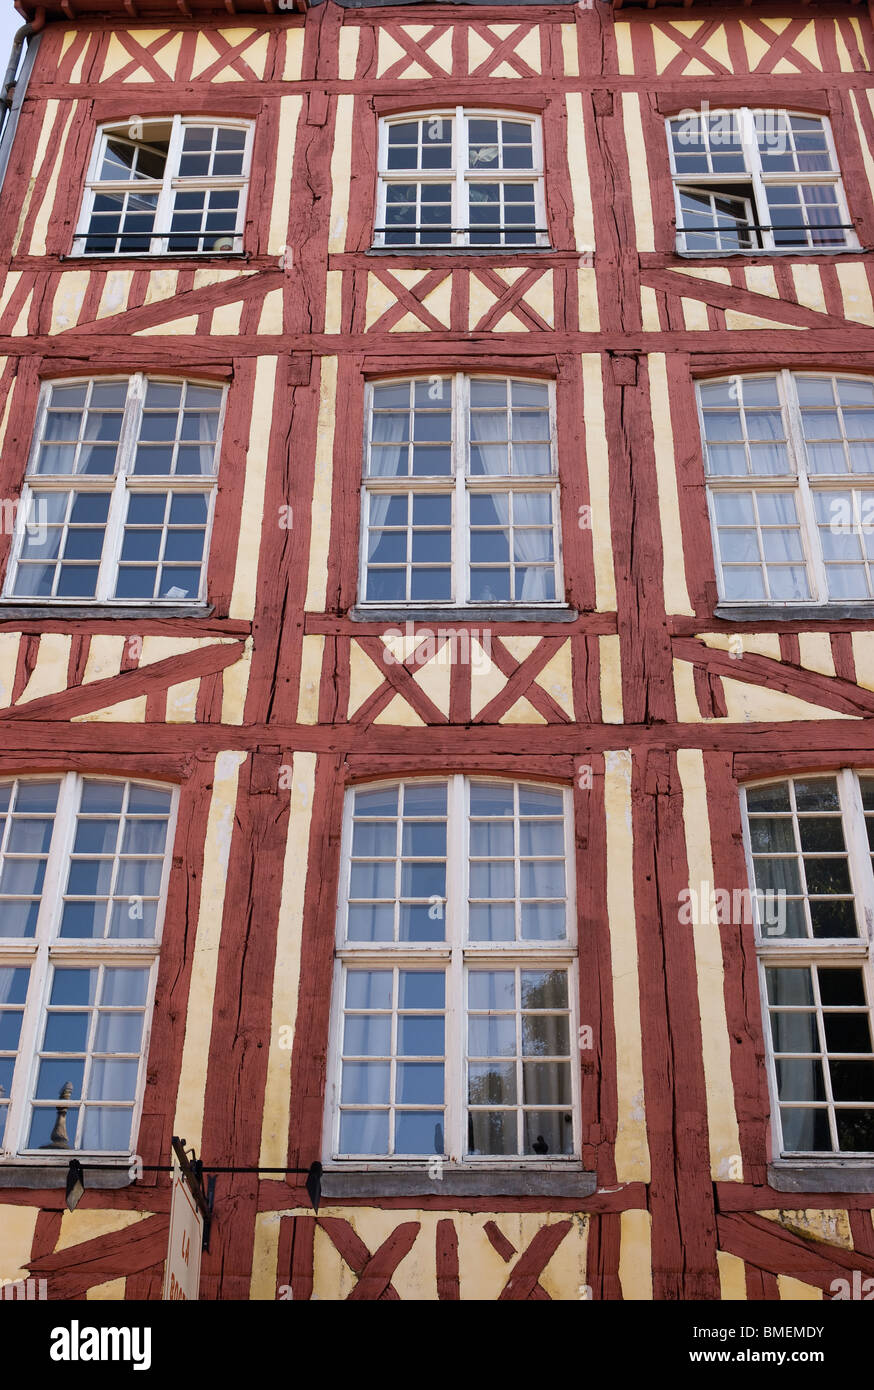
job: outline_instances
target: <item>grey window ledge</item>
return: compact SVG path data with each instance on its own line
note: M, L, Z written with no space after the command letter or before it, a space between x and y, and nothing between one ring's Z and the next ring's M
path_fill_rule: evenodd
M325 1169L322 1176L321 1191L323 1200L366 1197L415 1197L427 1195L458 1197L502 1197L531 1196L539 1198L583 1198L592 1195L597 1189L597 1174L574 1169L566 1172L533 1168L529 1170L458 1170L444 1169L442 1178L429 1179L426 1167L415 1171L343 1169Z
M0 1162L0 1188L46 1189L65 1188L69 1161L75 1154L70 1153L60 1162L30 1163ZM83 1162L86 1189L115 1189L130 1186L132 1181L129 1172L130 1160L119 1161L117 1165L99 1165L90 1163L86 1157Z
M803 248L790 248L756 249L736 251L723 250L711 252L701 251L687 251L676 248L673 254L686 261L702 260L716 262L723 260L740 260L747 261L757 259L766 261L777 258L791 256L811 257L844 255L848 256L868 254L871 248L861 247L856 248L840 247L835 248L819 247L815 249Z
M842 620L874 621L874 602L858 603L837 603L821 605L782 605L764 604L753 606L719 604L714 610L715 617L728 622L743 623L818 621L825 623Z
M0 621L68 620L104 620L108 618L130 621L135 620L152 621L167 618L203 618L212 616L215 605L121 606L102 604L73 606L59 605L0 604Z
M468 255L497 258L536 254L549 255L560 254L556 248L544 246L479 247L459 246L428 246L412 245L407 247L372 247L366 248L365 254L372 257L391 256L417 256L448 255L453 256ZM572 251L564 254L583 254Z
M767 1170L769 1185L777 1191L791 1193L821 1192L846 1193L874 1193L874 1160L821 1163L817 1160L785 1160L769 1164Z
M402 624L406 622L461 623L486 621L494 624L524 622L538 622L572 623L579 617L577 610L569 607L519 608L512 606L483 606L459 608L420 607L405 609L389 607L372 609L357 605L349 610L348 616L351 621Z

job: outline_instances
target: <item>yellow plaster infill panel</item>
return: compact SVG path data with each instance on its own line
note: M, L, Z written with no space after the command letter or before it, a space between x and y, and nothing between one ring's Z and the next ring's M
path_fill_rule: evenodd
M866 71L870 71L870 66L866 54L866 48L860 23L856 17L850 16L849 21L850 25L853 30L863 66Z
M339 34L339 46L338 75L341 81L354 79L356 71L360 32L359 27L342 27Z
M742 653L756 654L779 661L781 659L780 650L779 633L750 633L742 632ZM700 640L708 647L725 651L735 650L737 646L736 634L712 633L696 634L696 640Z
M316 754L296 751L293 756L292 782L280 904L278 917L270 1044L268 1056L259 1162L266 1167L280 1167L287 1163L291 1054L291 1048L279 1046L293 1038L297 1011L306 877L300 867L310 862L310 826L314 797Z
M599 636L599 679L603 722L621 724L623 720L620 644L619 635Z
M574 717L572 671L571 642L567 641L563 645L542 669L537 678L537 684L550 695L572 721Z
M564 24L560 26L563 56L564 72L567 77L579 77L579 63L576 26L572 24Z
M712 1177L716 1181L742 1181L739 1130L734 1101L734 1086L731 1072L730 1041L724 999L724 974L719 923L695 921L691 924L695 951ZM700 749L680 749L676 754L683 796L683 812L690 888L713 883L714 877L703 755Z
M524 696L516 700L513 705L497 720L501 724L538 724L543 725L548 722Z
M283 330L283 293L281 289L273 289L266 294L263 301L258 323L257 332L259 336L279 336Z
M57 634L43 634L40 639L36 663L29 680L17 703L20 705L41 697L59 693L67 688L67 672L72 639L69 635Z
M507 679L496 665L492 662L489 654L477 640L471 637L471 713L474 718L504 689Z
M298 724L315 725L318 721L318 701L325 640L322 635L303 635L302 642L299 692L297 719Z
M874 690L874 634L855 632L852 636L852 644L857 684L869 690Z
M661 328L658 310L658 303L655 290L648 286L641 285L641 294L642 327L645 332L659 332Z
M167 691L166 708L166 722L171 723L195 723L197 701L200 685L200 678L195 678L170 686Z
M836 675L830 640L828 633L799 633L800 664L805 668L832 677Z
M88 1301L124 1301L126 1289L126 1275L121 1277L93 1286L86 1290L84 1298Z
M210 330L214 335L239 335L243 305L242 300L217 306L212 315Z
M650 398L663 550L663 583L666 608L669 613L693 615L694 611L689 598L682 559L685 553L680 517L674 440L670 407L665 354L657 353L649 356Z
M114 315L124 310L128 301L133 275L132 271L116 271L106 273L104 286L96 314L98 320Z
M342 299L343 271L328 270L326 280L325 329L326 334L339 334L342 326Z
M53 160L52 173L35 219L29 249L31 255L40 256L46 253L46 236L49 220L56 206L57 189L61 173L61 165L67 134L74 115L79 116L79 102L71 103L61 124L60 135ZM59 107L56 101L51 100L46 103L46 120L43 130L47 131L54 123L54 115ZM40 170L44 163L37 154L33 166L34 170Z
M400 694L396 694L389 703L373 720L374 724L410 727L423 727L425 723L405 699Z
M376 76L379 78L400 59L408 57L407 51L389 34L381 27L378 32L378 63Z
M596 597L596 609L601 612L616 610L616 596L609 496L609 455L605 422L601 360L598 353L582 354L583 390L584 404L583 421L585 436L586 461L592 510L591 518Z
M222 56L222 51L213 44L206 33L202 31L198 33L194 59L192 67L192 78L196 78ZM219 36L227 41L231 47L236 47L256 31L252 28L235 28L218 31ZM225 67L212 77L210 81L217 82L231 80L242 80L240 75ZM251 65L251 48L245 50L240 56Z
M275 381L278 359L274 357L259 357L257 361L246 462L242 512L233 588L229 612L231 618L251 619L254 614L256 586L271 426L275 395Z
M651 1237L651 1214L643 1210L625 1210L620 1215L620 1252L618 1272L624 1301L651 1301L653 1297L652 1282Z
M175 656L197 652L211 646L219 647L237 639L213 638L170 637L149 635L142 639L142 646L138 666L143 667Z
M747 25L741 22L740 27L741 34L747 54L750 70L752 72L769 51L771 45L770 41L760 37ZM775 25L773 21L769 28L775 29Z
M300 80L302 69L302 63L304 44L304 29L300 28L285 28L286 50L285 66L283 72L283 80L287 82Z
M635 72L631 36L631 26L626 23L617 23L614 30L616 43L618 63L618 70L621 75L631 75Z
M813 67L822 70L823 65L816 42L814 21L809 21L797 36L793 39L792 46L801 57L806 57ZM792 58L781 58L774 66L773 70L774 74L794 74L804 71L802 65ZM770 20L771 27L775 26L778 21ZM781 20L781 28L786 27Z
M76 1246L87 1241L109 1235L129 1228L146 1218L147 1213L124 1211L116 1209L91 1210L80 1208L73 1212L63 1212L59 1236L55 1249L56 1253Z
M786 1275L777 1275L777 1281L780 1300L787 1301L821 1301L824 1297L823 1291L819 1288Z
M30 336L28 325L33 299L33 290L28 292L25 302L19 315L12 329L11 336L16 337L20 336L23 337Z
M118 635L96 635L92 636L82 680L83 685L94 681L113 677L119 673L127 639L126 637Z
M616 1173L618 1182L650 1181L650 1165L645 1116L640 1013L639 966L633 883L633 842L631 788L632 758L629 750L606 751L604 796L606 833L607 911L610 931L611 964L616 1035L616 1074L618 1114L615 1154Z
M115 34L110 33L100 80L105 82L132 62L132 55ZM150 31L130 30L130 37L144 47L157 40L166 36L169 30L154 30ZM155 61L160 63L160 54L154 54Z
M773 267L767 266L752 266L745 269L744 274L747 287L751 292L761 294L771 298L780 298Z
M353 127L354 97L350 94L343 94L338 97L334 139L331 161L331 204L328 253L339 253L345 250L350 191L352 151L356 142Z
M6 707L10 704L14 682L20 639L20 634L15 632L0 633L0 707Z
M144 307L163 301L175 295L178 281L178 271L170 268L162 268L150 272L144 300ZM199 272L195 272L195 288L197 288L197 276Z
M73 716L71 722L100 722L141 723L145 722L146 702L146 695L135 697L79 715Z
M29 1206L3 1205L3 1220L0 1224L0 1279L15 1280L27 1278L29 1273L27 1262L30 1256L37 1217L39 1213L39 1205Z
M599 332L600 322L597 295L596 271L592 267L581 267L577 270L579 327L581 332Z
M622 93L623 120L632 191L632 197L636 234L636 249L641 252L654 250L654 233L652 213L652 204L644 138L640 110L640 99L636 92Z
M469 281L469 329L473 330L476 326L491 310L497 302L499 296L481 282L475 274L471 274Z
M198 315L189 315L168 321L159 323L141 330L136 330L134 336L194 336L197 332Z
M681 305L685 328L689 331L707 331L709 327L707 305L700 300L681 297Z
M822 313L827 312L825 299L819 267L814 265L801 265L795 264L791 268L796 294L799 304Z
M516 661L520 663L533 653L540 644L541 636L507 635L501 637L501 643Z
M337 387L337 357L331 356L321 359L314 484L311 512L310 550L307 591L304 607L306 611L322 611L325 607L328 551L331 535L331 499L333 476L333 453Z
M675 658L673 662L673 680L678 722L689 723L714 722L710 718L704 719L700 712L694 685L694 669L692 664Z
M785 693L743 683L730 678L722 677L728 719L739 722L771 722L799 720L810 720L853 719L862 717L846 714L813 704Z
M870 326L874 325L874 304L864 264L855 264L838 264L836 268L841 290L845 318Z
M453 639L450 639L441 649L434 659L416 667L413 674L416 682L436 707L448 718L449 713Z
M253 646L253 638L249 636L245 639L243 655L240 660L225 668L222 673L222 700L221 723L233 725L242 725L249 679Z
M249 1301L274 1301L277 1296L278 1278L279 1238L282 1213L273 1211L257 1213L255 1219ZM270 1166L283 1166L278 1164Z
M688 267L684 265L681 272L685 276L691 276L692 278L729 286L731 282L730 272L727 268L715 266L697 267Z
M847 1211L841 1208L829 1209L785 1209L758 1213L787 1229L800 1235L805 1239L817 1241L852 1251L854 1247Z
M780 328L785 326L776 321L732 309L725 309L726 329L736 331Z
M721 1294L721 1301L747 1301L745 1261L727 1252L717 1251L717 1260Z
M843 72L849 72L854 70L854 64L842 34L840 27L835 22L833 30L834 37L838 59L839 69Z
M347 718L351 718L364 703L385 682L385 674L363 650L357 642L352 641L350 645L350 685Z
M573 216L576 247L578 251L594 250L595 241L594 219L586 151L586 138L581 93L569 91L566 96L568 147L574 156L568 160L573 202ZM573 55L576 59L576 32L572 26L562 26L563 39L565 43L565 61L566 65L568 45L573 44Z
M207 827L200 899L180 1076L175 1115L175 1133L184 1135L195 1149L200 1146L219 945L240 767L249 755L239 751L223 751L217 755Z

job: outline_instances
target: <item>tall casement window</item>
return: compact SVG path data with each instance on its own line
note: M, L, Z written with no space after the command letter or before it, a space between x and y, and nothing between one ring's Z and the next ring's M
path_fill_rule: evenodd
M678 250L697 254L766 251L818 252L859 248L845 198L830 124L826 118L787 111L745 108L682 114L667 121L671 168L675 186Z
M90 256L193 255L241 252L253 132L251 122L176 116L171 119L132 118L128 122L99 129L87 180L81 216L73 244L73 254Z
M563 599L560 569L559 505L552 384L548 382L458 375L374 382L368 388L368 426L362 506L363 529L360 592L365 603L460 605L482 603L554 604Z
M176 794L172 789L145 782L108 780L69 773L60 777L0 780L0 1153L44 1156L67 1149L129 1155L136 1135L175 818Z
M770 1080L777 1152L786 1155L874 1155L874 983L869 935L874 905L874 775L842 771L836 774L788 779L747 787L743 793L748 855L757 908L761 987L770 1060Z
M128 378L104 378L46 383L42 391L27 476L18 509L16 535L3 596L32 601L178 604L196 601L204 595L205 568L214 497L225 387L199 382L138 375Z
M697 383L711 519L721 600L730 603L825 604L874 599L874 380L862 377L781 372Z
M337 942L332 1078L330 1087L331 1153L336 1158L411 1159L436 1154L458 1163L513 1159L532 1162L568 1159L577 1154L576 961L570 794L560 787L458 776L361 786L347 796Z
M540 119L524 114L457 107L387 118L380 122L378 203L374 245L388 247L529 247L549 245L543 186L544 168Z

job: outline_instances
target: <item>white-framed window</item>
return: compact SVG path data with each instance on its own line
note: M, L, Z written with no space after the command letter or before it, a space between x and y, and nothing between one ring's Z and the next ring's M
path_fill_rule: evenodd
M796 373L785 371L697 382L697 389L720 600L727 603L829 604L874 599L874 378L826 373Z
M826 117L781 110L740 108L732 110L685 112L666 121L676 204L678 250L696 254L768 251L818 252L859 249L849 214L830 124Z
M388 247L533 247L549 245L545 208L543 147L540 118L522 113L458 107L382 118L379 133L379 181L374 245Z
M127 122L100 128L88 174L80 219L73 242L74 256L131 256L225 254L241 252L254 126L248 121L176 116L169 118L132 118Z
M776 1151L783 1156L874 1156L874 973L871 956L871 924L874 919L874 774L842 772L787 778L742 788L745 839L754 901Z
M46 383L42 390L25 486L18 506L16 532L3 597L34 602L191 603L203 597L226 388L212 383L139 375L130 377L66 380Z
M69 774L0 780L0 1154L37 1157L70 1150L110 1154L130 1154L137 1129L177 806L177 790L156 783Z
M554 604L563 601L560 558L559 496L555 442L554 386L549 382L458 374L377 381L368 384L360 585L364 603L465 605L481 603Z
M570 792L559 786L455 775L358 786L346 794L328 1104L332 1156L337 1159L410 1160L436 1154L456 1163L569 1161L579 1154L578 1107L576 937Z

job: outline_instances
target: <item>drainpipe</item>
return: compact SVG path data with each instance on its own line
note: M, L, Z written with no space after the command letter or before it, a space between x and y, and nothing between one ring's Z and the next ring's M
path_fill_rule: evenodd
M17 30L13 38L9 62L0 89L0 133L5 123L13 102L22 46L25 40L41 32L46 24L46 13L44 5L37 9L34 19Z

